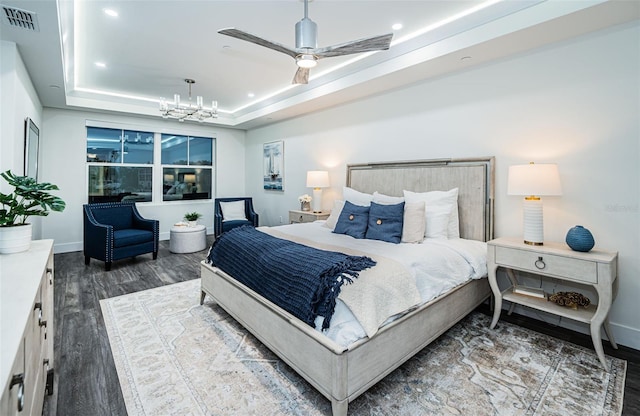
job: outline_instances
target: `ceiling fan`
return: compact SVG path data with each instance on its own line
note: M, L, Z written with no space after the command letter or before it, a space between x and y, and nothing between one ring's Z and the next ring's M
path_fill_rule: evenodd
M218 33L246 41L284 53L294 58L298 67L292 82L294 84L307 84L308 82L310 68L314 67L319 59L329 57L341 56L365 52L389 49L393 33L356 40L322 48L317 48L317 24L308 18L308 0L304 0L304 18L295 24L295 35L296 45L295 49L276 42L270 41L235 28L227 28L219 30Z

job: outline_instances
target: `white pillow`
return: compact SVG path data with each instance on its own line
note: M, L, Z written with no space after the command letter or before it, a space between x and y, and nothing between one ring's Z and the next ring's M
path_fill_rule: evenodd
M405 201L404 197L399 197L389 196L384 194L378 193L376 190L373 194L373 198L372 201L378 204L385 205L393 205L401 203Z
M404 243L421 243L424 238L426 225L425 204L424 200L417 202L410 202L412 203L405 202L404 211L402 235L401 242Z
M239 200L240 201L224 202L220 202L220 204L223 216L223 221L247 220L245 213L245 201Z
M344 206L344 201L340 200L334 200L333 208L332 209L330 215L327 219L324 225L329 228L333 231L334 230L342 210Z
M433 191L422 193L417 193L405 190L403 191L406 202L413 202L424 201L425 205L426 225L425 238L459 238L458 211L457 203L458 191L458 187L447 191Z
M373 195L360 192L348 187L343 187L343 199L352 203L355 205L364 206L369 206L373 198Z

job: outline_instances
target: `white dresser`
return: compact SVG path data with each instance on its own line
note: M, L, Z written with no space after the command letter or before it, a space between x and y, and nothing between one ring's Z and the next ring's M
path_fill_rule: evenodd
M0 401L0 416L20 415L41 415L45 394L53 391L53 341L54 337L53 318L53 240L36 240L31 243L30 250L21 253L0 255L0 383L2 390Z

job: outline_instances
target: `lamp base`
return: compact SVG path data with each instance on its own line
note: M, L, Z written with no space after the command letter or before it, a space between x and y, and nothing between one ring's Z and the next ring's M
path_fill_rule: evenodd
M312 210L314 213L318 213L322 212L322 189L320 188L314 188L313 190L312 205Z
M542 200L539 198L525 198L523 205L523 231L524 243L530 245L539 246L543 245L543 209Z

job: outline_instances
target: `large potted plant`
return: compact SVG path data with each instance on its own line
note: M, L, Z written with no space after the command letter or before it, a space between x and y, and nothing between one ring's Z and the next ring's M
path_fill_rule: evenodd
M34 178L23 176L17 176L9 170L0 174L14 189L13 193L5 194L0 191L0 254L15 253L28 250L30 246L32 231L32 225L26 221L30 216L47 216L50 210L60 212L65 209L65 202L60 198L51 194L50 191L59 189L56 185L48 183L38 183Z

